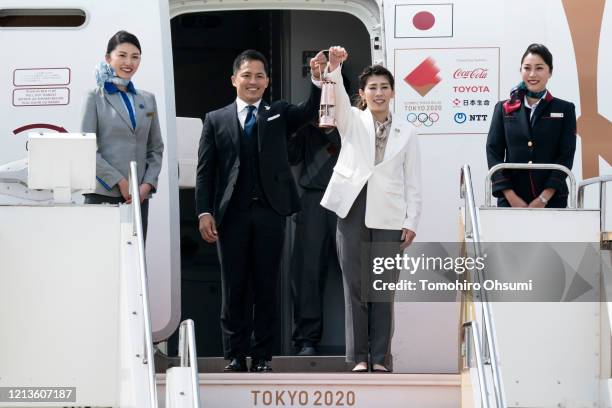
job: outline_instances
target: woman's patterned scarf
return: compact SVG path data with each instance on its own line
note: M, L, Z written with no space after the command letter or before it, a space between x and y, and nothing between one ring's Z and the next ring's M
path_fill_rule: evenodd
M525 83L522 81L510 91L510 99L504 102L503 106L505 114L509 114L521 108L521 106L525 96L537 99L541 98L546 94L547 90L545 89L539 92L535 92L529 91Z
M108 82L121 86L127 86L131 81L121 78L117 76L114 70L108 63L104 62L100 62L95 68L94 73L95 74L96 82L99 87L104 87L104 84Z

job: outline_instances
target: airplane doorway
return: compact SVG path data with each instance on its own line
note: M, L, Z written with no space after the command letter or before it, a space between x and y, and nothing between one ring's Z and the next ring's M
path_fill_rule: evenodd
M350 59L343 70L349 80L351 95L357 94L357 77L362 68L372 63L368 30L359 19L347 13L326 11L268 10L202 12L179 15L171 20L177 117L203 118L206 113L231 103L235 98L235 90L231 84L232 62L235 56L247 48L257 49L268 58L270 65L270 85L263 98L269 100L284 99L298 104L307 97L309 88L308 56L313 52L339 43L349 49ZM182 319L191 318L195 321L198 356L205 357L222 356L222 347L219 321L221 302L221 282L216 247L203 241L198 233L193 188L180 189L180 218L182 281ZM323 337L319 346L320 354L339 355L344 354L344 313L340 272L333 264L328 272L324 298L324 319ZM294 222L288 222L280 285L280 310L274 355L292 355L291 336L293 328L292 306L289 282L291 252L294 236ZM170 340L169 355L176 355L175 341Z

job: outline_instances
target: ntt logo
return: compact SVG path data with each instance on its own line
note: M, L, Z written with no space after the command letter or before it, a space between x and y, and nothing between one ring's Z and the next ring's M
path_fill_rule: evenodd
M454 115L454 121L457 123L461 124L467 121L467 116L465 113L459 112Z

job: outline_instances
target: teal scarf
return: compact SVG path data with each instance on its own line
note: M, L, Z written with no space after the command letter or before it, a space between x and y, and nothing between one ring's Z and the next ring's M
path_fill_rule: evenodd
M522 91L528 97L536 99L540 99L546 94L547 90L548 89L545 89L539 92L533 92L528 90L527 85L523 82L525 81L521 81L517 86L515 89L519 90L517 91Z

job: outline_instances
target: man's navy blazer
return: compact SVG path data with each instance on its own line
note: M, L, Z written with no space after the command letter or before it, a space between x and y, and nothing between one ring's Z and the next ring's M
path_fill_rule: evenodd
M510 101L501 101L495 107L486 145L487 159L489 168L501 163L553 163L572 168L576 146L576 120L574 104L554 97L548 93L546 97L538 103L530 126L526 109L522 100L519 108L513 110L509 107ZM556 192L547 207L565 207L568 193L565 173L558 171L504 170L496 173L493 177L493 195L500 198L499 206L508 205L503 196L503 189L513 189L528 204L541 194L545 188L554 188Z
M309 99L302 104L294 105L284 101L277 101L268 105L262 101L257 112L257 121L258 143L257 149L261 186L266 199L272 209L281 215L290 215L298 211L300 207L296 186L288 162L287 139L299 128L317 116L320 99L320 89L313 84ZM196 186L196 209L198 214L211 213L214 217L217 225L221 224L225 211L234 191L240 167L240 138L244 135L238 119L236 102L224 107L208 113L205 118L199 147Z

